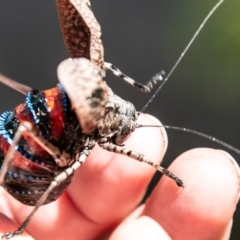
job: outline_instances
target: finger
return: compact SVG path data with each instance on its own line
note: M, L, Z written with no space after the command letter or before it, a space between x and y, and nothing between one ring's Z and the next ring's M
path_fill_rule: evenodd
M127 157L111 153L96 147L91 154L84 165L76 172L68 191L56 202L41 207L32 220L28 229L33 237L37 236L45 239L49 238L62 239L75 239L78 235L83 239L92 239L99 235L106 230L118 223L136 207L144 194L147 186L155 171L153 168L143 163L140 163ZM126 147L144 154L156 163L160 162L165 152L167 143L166 134L163 129L143 128L135 131L126 143ZM16 222L22 222L27 213L31 210L11 199L9 201L10 205L10 209L14 214ZM139 118L139 123L156 124L156 120L148 116Z
M119 226L112 234L109 239L110 240L144 240L148 239L155 240L168 240L172 239L169 236L161 226L155 221L153 219L146 216L144 216L130 221L126 221Z
M95 223L90 225L91 229L95 229L95 234L97 234L96 227L97 225L99 233L119 223L123 219L139 204L155 171L152 167L127 157L105 151L99 148L95 148L89 159L80 171L79 170L70 188L70 195L75 204L83 214L83 220L89 227L89 220ZM167 139L165 131L161 129L157 130L152 128L142 128L135 131L128 140L125 146L127 148L142 153L156 163L160 163L165 153ZM141 116L138 122L149 124L160 124L156 119L148 116ZM91 230L87 232L93 234Z
M149 200L144 211L144 215L151 217L159 223L173 239L226 239L229 232L233 215L239 196L239 169L237 165L230 155L222 151L202 148L188 151L176 159L169 169L184 181L185 188L179 188L171 181L164 176L157 186Z

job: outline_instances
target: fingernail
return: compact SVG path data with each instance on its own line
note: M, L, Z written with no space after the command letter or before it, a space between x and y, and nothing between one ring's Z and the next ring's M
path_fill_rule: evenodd
M223 233L221 240L229 240L231 235L231 231L233 223L233 219L231 219L231 220L227 226L225 231Z
M143 216L136 219L128 221L123 222L111 235L109 239L110 240L120 240L124 239L139 240L151 239L152 240L163 240L161 239L168 240L172 240L169 236L165 231L156 221L151 218L146 216Z
M143 232L150 234L151 237L147 239L156 240L164 239L166 240L171 239L170 237L165 231L156 221L151 218L146 216L143 216L138 219L137 220L139 225L143 227L146 230Z
M164 127L160 127L157 129L159 129L162 140L161 142L163 151L162 154L162 158L165 154L168 146L168 138L166 130ZM143 117L147 119L151 122L151 125L160 126L164 125L160 122L160 120L153 116L148 114L141 114L139 119L140 119L139 124L141 121L141 119L140 118Z
M238 189L237 202L239 201L240 197L240 169L238 164L234 158L227 152L222 150L217 150L221 152L226 156L233 166L235 170L238 181Z

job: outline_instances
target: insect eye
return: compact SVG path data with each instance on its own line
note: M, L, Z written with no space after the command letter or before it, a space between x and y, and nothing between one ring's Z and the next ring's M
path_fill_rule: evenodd
M106 115L107 114L111 112L113 112L114 108L112 107L107 107L105 111Z

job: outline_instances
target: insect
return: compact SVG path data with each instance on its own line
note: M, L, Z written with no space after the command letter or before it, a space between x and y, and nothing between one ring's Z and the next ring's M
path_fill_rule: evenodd
M60 64L59 71L59 78L64 87L60 85L50 91L39 92L20 85L14 84L16 89L21 90L27 97L26 103L16 108L14 113L10 112L2 114L2 145L6 147L2 154L3 158L7 153L11 156L4 158L4 163L8 162L7 159L14 157L24 161L32 160L32 168L42 165L51 170L52 175L43 179L46 190L55 175L61 179L51 183L54 184L45 191L37 191L33 198L24 196L27 190L21 190L25 193L19 196L19 189L8 190L19 200L25 203L36 206L34 210L30 216L16 232L11 234L5 234L9 238L22 232L39 206L54 200L61 194L70 182L73 169L77 169L84 161L97 141L105 149L129 155L134 158L138 158L153 165L153 163L139 155L122 149L121 145L128 136L138 126L133 124L135 124L138 114L130 104L122 100L112 93L110 89L106 87L102 80L105 76L105 69L111 69L125 80L143 90L148 92L148 86L140 85L124 75L118 70L110 64L105 64L103 60L103 51L101 41L99 34L101 33L97 22L92 14L88 1L58 1L60 12L60 17L63 28L63 33L66 29L63 26L68 26L69 22L65 22L64 14L71 19L68 21L77 20L80 12L80 21L84 30L88 28L94 32L75 31L79 36L83 35L82 41L78 41L78 37L73 36L73 42L69 43L66 38L66 44L72 57L81 57L86 59L72 60L68 60ZM53 116L46 116L48 111L52 113L55 109L49 106L41 105L46 99L50 100L53 96L60 109L56 123L63 119L65 123L61 130L57 127L57 131L53 134L53 126L46 124ZM32 175L35 174L30 167L31 175L15 175L20 164L17 161L12 172L8 170L3 184L7 184L10 181L17 182L13 178L22 178L27 187L29 182L40 181ZM76 97L77 92L71 95L70 91L75 88L70 86L70 82L75 86L77 76L85 80L83 86L78 86L79 92L84 94L80 94L81 101L75 102L73 97ZM176 181L178 185L182 186L182 181L168 171L157 166L154 166ZM129 117L126 125L120 131L118 127L123 125L119 124L117 129L108 126L111 124L116 125L114 120L124 122L125 117ZM9 153L8 149L13 140L15 142L18 152ZM23 138L17 139L15 134L18 129L23 132ZM116 105L121 106L123 110L119 111L122 118L116 115ZM97 89L85 87L86 82L98 87ZM75 49L74 43L83 47L79 49ZM70 111L69 105L70 105L77 111ZM131 109L130 114L125 112L124 109ZM18 128L21 119L23 129ZM56 183L61 183L57 188L53 188ZM60 138L64 140L58 141L59 137L57 134L62 134ZM70 16L65 10L69 8ZM87 75L90 71L91 81ZM66 91L70 100L64 95ZM18 188L24 187L22 182ZM62 103L57 103L61 97ZM69 36L69 33L65 33L64 36ZM26 176L30 176L30 179L25 179ZM39 157L44 160L39 162ZM25 170L20 167L20 172ZM73 81L70 81L70 77L73 77ZM86 90L90 89L90 95ZM69 173L63 172L63 168ZM37 170L42 173L43 169ZM89 41L90 35L93 39ZM96 32L96 36L91 34ZM89 27L91 22L93 26ZM41 198L37 204L37 200ZM90 19L89 23L86 22ZM78 118L74 115L77 114Z
M183 186L182 181L169 171L155 164L141 154L126 149L121 146L137 126L136 122L138 114L133 105L115 95L102 79L105 75L105 70L109 68L123 79L144 91L150 91L149 87L142 85L127 77L111 64L105 64L103 58L103 50L101 38L101 29L93 14L89 1L73 1L57 0L58 11L64 37L71 56L78 59L70 59L61 63L58 69L58 76L63 85L59 85L55 88L41 92L2 77L3 82L26 95L26 102L20 105L12 112L4 112L0 118L1 169L0 183L13 197L25 204L36 206L34 210L19 228L14 232L5 234L2 238L10 238L22 233L38 208L42 205L56 200L70 183L72 175L84 162L97 142L103 149L122 154L147 163L176 181L179 186ZM73 95L71 91L77 87L77 91ZM78 98L77 102L72 98Z

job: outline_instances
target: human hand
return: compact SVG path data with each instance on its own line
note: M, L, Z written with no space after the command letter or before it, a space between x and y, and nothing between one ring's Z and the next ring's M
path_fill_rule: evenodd
M231 230L232 218L239 196L239 169L231 156L222 151L210 149L194 149L183 154L175 160L169 169L184 182L184 188L178 187L174 181L164 176L158 184L146 204L134 210L142 198L155 170L146 164L138 162L121 155L107 152L96 146L86 163L76 172L71 184L65 192L57 201L41 207L34 216L26 231L35 239L67 239L71 240L76 239L86 240L95 239L123 240L130 239L149 239L153 240L162 239L228 239ZM126 143L126 147L144 154L156 163L160 163L166 150L167 140L164 128L142 128L135 131ZM0 212L6 214L18 224L14 224L11 220L2 215L0 219L0 232L14 231L24 220L32 208L20 203L10 196L1 187L0 194ZM158 124L155 119L149 116L141 116L138 123L153 124ZM13 239L32 239L26 233ZM101 238L104 234L108 237Z

